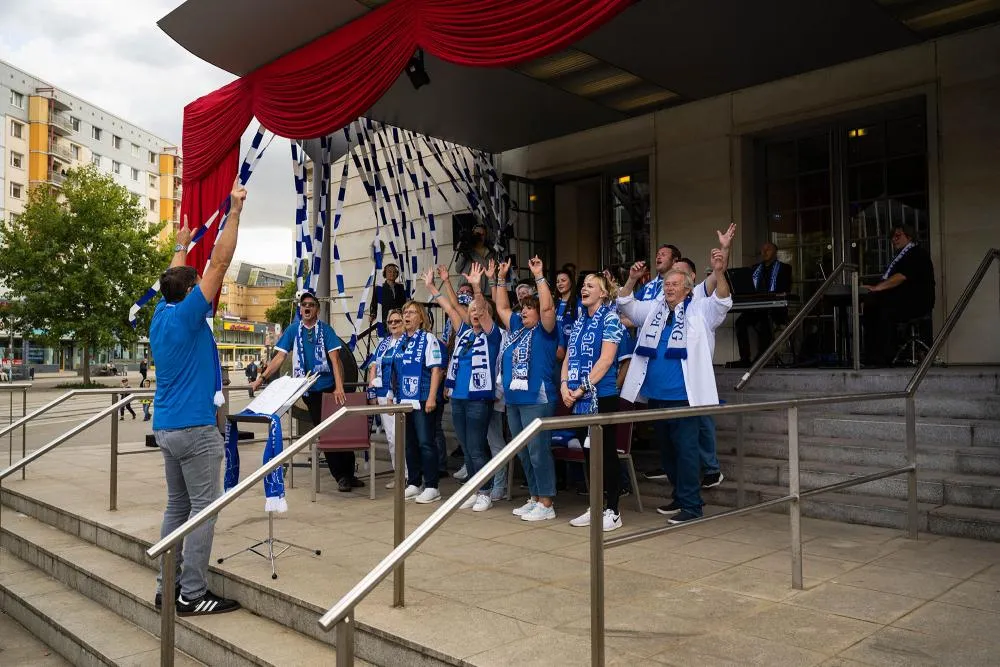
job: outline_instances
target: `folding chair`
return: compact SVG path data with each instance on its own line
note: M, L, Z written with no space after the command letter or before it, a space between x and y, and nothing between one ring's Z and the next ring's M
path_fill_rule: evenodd
M375 500L375 447L370 438L369 422L367 415L350 415L334 423L333 428L326 429L313 444L312 451L314 476L313 483L313 502L320 487L319 460L319 453L329 451L360 451L367 450L369 454L369 498ZM323 393L322 419L326 419L342 407L337 404L332 393ZM352 392L346 394L346 406L367 406L367 396L365 392Z

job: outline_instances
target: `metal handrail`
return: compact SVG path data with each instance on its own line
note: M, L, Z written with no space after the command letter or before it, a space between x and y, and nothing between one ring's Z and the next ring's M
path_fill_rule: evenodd
M947 338L952 331L985 277L994 260L1000 260L1000 248L991 248L986 253L983 259L946 319L923 359L906 386L906 393L911 396L915 393Z
M458 507L490 478L505 466L529 440L542 430L565 429L593 426L654 421L686 417L734 414L762 410L777 410L849 402L906 398L905 392L886 393L870 392L864 393L734 404L632 411L612 413L550 417L535 419L482 468L470 478L439 508L378 564L356 585L322 616L318 624L327 631L349 616L355 606L388 576L392 570L434 532Z
M115 387L104 389L81 389L71 390L59 396L30 414L0 430L0 437L33 420L51 409L73 397L81 395L106 395L119 394L123 393L122 387ZM134 395L141 395L152 394L156 390L150 389L129 388L127 388L129 394ZM1 387L10 385L0 385Z
M855 371L860 369L859 313L859 278L857 265L846 263L840 263L831 273L816 291L778 335L771 344L758 358L744 374L733 389L740 391L759 370L765 366L806 318L843 273L847 271L851 272L851 285L853 336L852 343L852 363Z
M396 405L343 406L236 485L183 524L149 548L146 553L151 558L163 557L162 569L163 575L162 587L165 592L175 589L176 548L189 533L217 515L223 509L277 468L288 462L338 420L348 415L370 415L392 413L399 415L413 411L413 405L400 404ZM161 665L173 665L174 647L174 625L175 605L163 604L161 614ZM397 467L397 498L401 499L402 464Z

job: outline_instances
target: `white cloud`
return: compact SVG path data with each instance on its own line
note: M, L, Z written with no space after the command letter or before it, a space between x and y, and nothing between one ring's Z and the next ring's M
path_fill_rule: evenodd
M155 22L180 4L179 0L86 0L34 0L30 2L3 2L3 18L0 22L0 53L3 59L33 75L124 118L176 144L180 142L184 105L232 80L234 76L200 60L178 45L159 29ZM291 262L294 197L288 141L276 138L259 165L250 183L237 257L257 262L280 263ZM244 150L257 124L252 124L244 138Z

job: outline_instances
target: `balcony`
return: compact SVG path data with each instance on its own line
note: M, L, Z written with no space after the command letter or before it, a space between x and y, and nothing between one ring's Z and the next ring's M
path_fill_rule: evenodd
M65 136L74 132L74 129L70 117L63 113L54 112L49 114L49 124L59 133Z
M60 161L69 164L73 157L70 148L56 143L51 143L49 149L49 153Z
M179 160L175 160L174 167L175 167L174 174L177 179L181 179L183 174L182 164Z
M51 184L58 187L62 186L66 179L66 176L56 171L52 171L49 176L48 181Z

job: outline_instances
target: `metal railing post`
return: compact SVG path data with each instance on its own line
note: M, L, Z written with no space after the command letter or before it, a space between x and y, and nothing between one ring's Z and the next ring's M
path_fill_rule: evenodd
M311 443L311 485L312 489L311 494L311 501L315 503L317 501L317 497L319 482L319 474L318 459L319 455L318 444L318 438Z
M789 495L792 496L790 507L791 567L793 588L801 590L803 586L803 574L801 528L800 470L799 466L798 431L798 408L791 406L788 410Z
M404 412L398 412L391 416L394 421L394 442L390 444L394 449L395 468L393 472L394 486L393 510L394 524L394 548L399 546L405 538L405 500L404 496L405 486L405 446L406 416ZM404 562L400 561L393 571L393 607L405 607L405 579Z
M591 663L593 667L602 667L605 663L605 611L603 522L603 498L604 494L603 473L603 427L599 425L590 426L590 478L589 482L590 524L589 528L590 546L590 593L591 615Z
M162 555L161 624L161 667L174 667L174 638L175 620L176 556L175 552L176 546L172 546Z
M27 417L27 388L22 388L22 421ZM22 458L26 457L26 435L27 423L23 422L21 427L22 437Z
M908 497L907 514L907 538L917 539L918 533L917 469L916 421L915 398L911 395L905 399L905 435L906 457L907 464L912 467L907 476Z
M736 427L737 433L736 437L737 461L736 477L737 489L736 504L737 508L742 508L745 503L745 464L744 427L744 418L743 413L736 414Z
M860 270L856 266L851 272L851 294L852 316L852 364L853 370L860 371L860 306L859 308Z
M353 667L355 650L354 643L354 609L352 608L351 612L337 625L336 636L336 663L337 667Z
M9 414L8 425L13 424L13 390L9 392ZM12 455L13 449L13 431L10 431L9 436L9 466L13 463Z
M109 511L116 511L117 507L118 473L119 418L116 413L112 412L110 417L111 421L110 468L109 482L110 486L109 493ZM118 393L112 393L111 400L112 405L116 403L118 399Z

